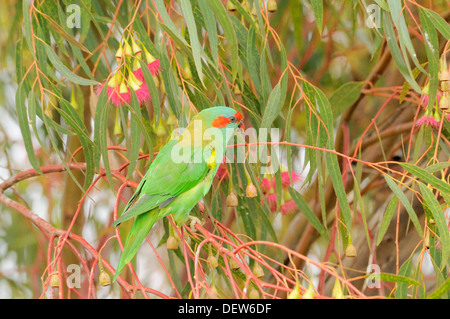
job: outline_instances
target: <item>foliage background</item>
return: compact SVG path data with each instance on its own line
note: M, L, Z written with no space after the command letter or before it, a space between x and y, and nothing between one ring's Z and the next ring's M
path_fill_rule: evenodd
M277 11L268 12L268 2L228 0L50 1L5 1L0 12L1 29L0 124L0 296L5 298L154 297L212 298L243 297L363 298L368 297L413 298L449 298L448 257L450 250L448 202L449 123L444 105L436 97L448 94L444 69L447 70L450 10L448 1L379 0L375 1L277 1ZM112 273L120 253L119 232L109 226L125 205L154 154L167 141L173 128L184 127L195 112L214 105L228 105L244 113L247 128L280 128L279 158L285 170L301 174L303 180L289 188L282 187L281 170L274 175L277 212L272 212L267 195L260 187L262 163L228 164L228 178L215 180L212 192L205 198L203 213L196 207L193 213L208 220L194 231L177 229L167 218L141 249L135 270L128 271L119 282L103 288L98 277L104 272ZM156 81L149 81L153 100L140 107L135 101L118 109L96 92L97 83L108 80L117 66L114 56L120 43L134 34L145 48L161 61L161 71ZM424 113L427 99L429 111L439 114L438 128L416 124ZM81 287L69 288L65 281L72 273L66 266L81 265ZM380 286L370 289L367 266L378 265ZM69 27L71 3L80 6L80 28ZM169 235L178 237L179 249L167 251L165 243ZM238 195L238 207L227 207L226 198L232 190ZM245 191L249 182L257 186L258 198L248 198ZM281 214L281 206L292 199L296 208L289 214ZM219 263L214 268L210 255ZM374 17L375 26L366 23ZM127 228L120 227L122 238Z

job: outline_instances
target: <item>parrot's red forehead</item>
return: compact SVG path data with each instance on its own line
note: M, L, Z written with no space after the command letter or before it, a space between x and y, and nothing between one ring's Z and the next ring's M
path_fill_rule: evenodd
M237 111L236 110L235 116L238 122L240 122L243 118L243 116Z
M224 128L231 122L230 118L223 116L219 116L213 120L212 125L213 127L220 128ZM237 122L240 122L243 118L243 117L237 110L236 113L234 115L236 119Z

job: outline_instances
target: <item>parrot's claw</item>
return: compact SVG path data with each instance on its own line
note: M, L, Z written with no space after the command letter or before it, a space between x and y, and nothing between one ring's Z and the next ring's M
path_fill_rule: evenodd
M194 216L189 216L188 219L188 223L187 223L192 231L195 231L195 224L197 223L202 226L203 225L205 224L205 220L201 220L198 218Z

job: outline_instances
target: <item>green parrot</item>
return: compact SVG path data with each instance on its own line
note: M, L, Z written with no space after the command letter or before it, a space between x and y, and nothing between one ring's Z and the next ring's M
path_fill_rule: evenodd
M113 280L114 281L121 272L125 265L129 263L136 254L140 246L156 221L171 213L178 224L186 222L192 209L208 192L225 153L226 147L230 139L238 128L244 129L243 116L234 109L223 106L218 106L202 110L192 120L180 136L172 139L160 150L126 206L122 215L112 223L114 227L134 217L134 222L128 234Z

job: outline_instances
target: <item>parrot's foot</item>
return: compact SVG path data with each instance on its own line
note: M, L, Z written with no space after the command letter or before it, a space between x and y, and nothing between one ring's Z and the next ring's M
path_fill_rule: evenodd
M202 226L205 224L205 220L201 220L198 218L194 216L188 216L188 220L187 223L192 231L195 231L195 224L197 223Z

